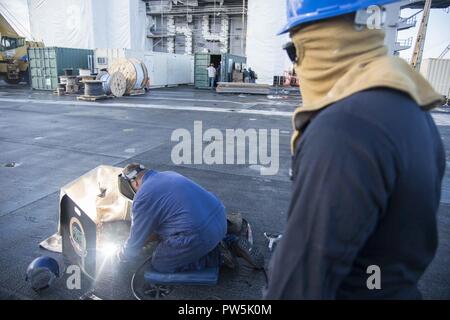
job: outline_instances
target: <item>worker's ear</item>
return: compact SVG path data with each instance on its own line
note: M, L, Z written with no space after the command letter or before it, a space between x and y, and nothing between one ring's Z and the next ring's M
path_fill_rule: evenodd
M135 182L135 187L137 191L141 186L142 182L142 177L138 178L134 180Z
M138 180L140 179L134 179L132 180L131 181L131 185L135 192L137 192L138 189L140 185Z

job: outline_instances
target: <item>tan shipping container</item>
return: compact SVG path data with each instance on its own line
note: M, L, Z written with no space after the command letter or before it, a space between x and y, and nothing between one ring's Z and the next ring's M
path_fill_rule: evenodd
M443 59L429 58L423 60L421 64L420 72L431 84L434 89L439 93L447 97L450 97L450 59Z
M147 69L151 87L156 87L186 84L190 84L194 82L194 55L174 54L161 52L145 51L111 48L97 48L95 51L94 68L98 70L105 68L109 68L112 64L114 60L121 58L134 58L144 62Z

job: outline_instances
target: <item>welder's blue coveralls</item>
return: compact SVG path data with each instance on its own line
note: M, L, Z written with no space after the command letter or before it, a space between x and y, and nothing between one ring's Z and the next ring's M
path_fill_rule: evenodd
M174 272L205 268L219 265L219 251L217 247L220 241L225 237L227 227L225 207L215 195L178 173L169 171L161 172L150 170L143 176L143 184L135 196L132 209L132 221L130 233L122 252L127 259L137 256L151 234L156 234L161 240L153 253L152 262L153 268L160 272Z

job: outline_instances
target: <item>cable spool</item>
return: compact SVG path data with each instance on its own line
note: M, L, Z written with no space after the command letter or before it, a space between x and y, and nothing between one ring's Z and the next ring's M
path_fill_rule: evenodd
M141 86L141 89L145 89L150 87L150 81L148 73L148 70L144 62L140 61L139 61L144 72L144 79Z
M110 80L110 75L107 73L105 73L101 75L98 80L102 81L102 83L104 91L107 95L111 94L111 90L109 82Z
M72 76L60 76L60 84L63 84L65 87L65 91L70 94L73 93L77 93L79 90L79 85L77 80L77 76Z
M108 74L108 72L106 71L100 71L96 76L95 80L100 80L101 78L104 74Z
M68 76L64 75L59 77L61 85L62 84L74 85L77 84L76 81L77 76Z
M65 83L66 85L70 85L72 86L77 84L77 76L66 76L65 79Z
M134 85L133 89L140 89L142 88L142 84L145 76L143 68L140 65L139 61L133 59L129 59L133 62L136 72L136 81Z
M84 81L85 86L84 87L84 96L100 96L104 95L103 84L104 83L100 80L88 80Z
M136 59L130 59L120 58L115 60L114 60L112 64L109 69L110 74L117 73L121 73L125 77L126 81L126 89L125 94L130 94L132 90L140 90L146 86L148 79L148 72L146 67L144 63Z
M123 74L119 72L115 72L110 75L108 79L109 81L109 85L111 92L114 96L119 97L123 96L126 92L127 88L127 81Z

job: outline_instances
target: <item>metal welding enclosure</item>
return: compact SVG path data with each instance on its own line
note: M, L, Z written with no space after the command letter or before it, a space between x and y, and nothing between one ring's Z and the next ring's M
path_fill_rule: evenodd
M62 249L65 261L80 266L81 270L93 278L95 278L96 270L96 252L97 234L96 225L84 211L78 207L74 201L69 196L64 195L61 200L60 205L61 215L60 217L62 241Z
M62 253L66 263L80 266L81 270L90 277L95 279L98 268L103 264L99 261L101 249L113 240L118 244L125 240L129 231L129 225L125 228L121 227L120 232L114 231L112 237L108 237L104 231L106 226L113 222L125 222L130 220L130 203L118 193L117 176L123 169L109 166L99 166L63 187L60 192L60 219L59 232L62 238Z
M64 69L74 69L74 75L78 75L78 69L92 69L93 65L93 58L94 54L93 50L53 47L46 47L44 48L29 48L28 51L30 69L31 83L32 89L43 90L56 90L58 83L58 77L64 74Z
M214 54L212 53L196 53L194 60L194 79L195 87L198 88L204 89L209 87L208 71L207 70L208 66L212 63L216 69L219 68L218 82L232 82L233 70L241 70L245 65L247 60L246 57L225 53Z

